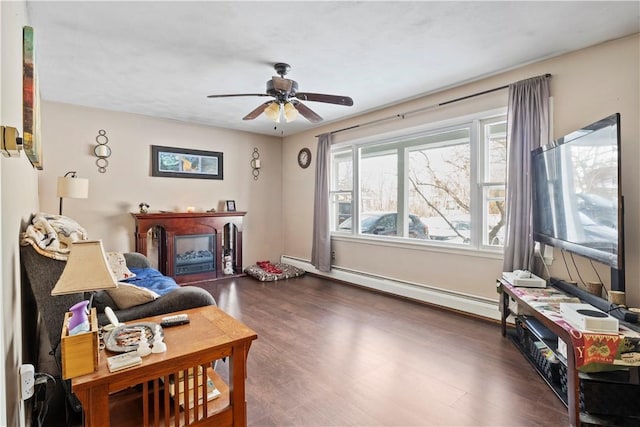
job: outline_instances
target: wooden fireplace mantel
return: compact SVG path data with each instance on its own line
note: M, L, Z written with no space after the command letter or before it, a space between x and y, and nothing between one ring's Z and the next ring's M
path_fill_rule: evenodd
M166 212L158 213L131 213L135 220L135 233L136 251L148 256L147 240L148 236L148 230L156 226L161 229L158 246L158 269L164 274L172 277L179 283L189 283L233 276L242 274L242 231L243 219L247 212L186 212L182 213ZM215 271L209 272L177 275L175 271L175 253L174 242L176 236L191 236L194 235L215 235ZM224 228L226 224L234 225L236 232L233 249L234 270L233 274L223 274L223 256L225 248L228 248L227 242L223 242Z

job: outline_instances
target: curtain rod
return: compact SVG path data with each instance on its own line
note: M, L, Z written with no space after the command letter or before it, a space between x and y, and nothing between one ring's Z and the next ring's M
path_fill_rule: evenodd
M510 85L501 86L454 99L418 109L405 112L359 124L329 132L330 135L332 135L346 131L381 123L390 120L398 118L404 119L405 116L426 111L464 100L483 95L508 88ZM550 78L552 75L548 73L543 75L546 78ZM314 137L318 137L321 135L317 135Z

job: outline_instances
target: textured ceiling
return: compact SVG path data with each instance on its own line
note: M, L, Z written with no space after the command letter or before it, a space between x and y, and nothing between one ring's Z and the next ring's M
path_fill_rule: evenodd
M271 135L290 135L316 126L303 119L276 126L263 115L250 122L241 118L269 98L255 97L208 99L206 95L232 93L265 93L265 84L274 74L273 63L286 62L293 67L287 77L298 81L300 91L352 96L355 104L349 107L313 102L305 103L328 122L349 117L518 66L640 31L640 2L318 2L308 1L286 2L150 2L87 2L27 1L28 19L34 29L41 97L46 100L147 115Z

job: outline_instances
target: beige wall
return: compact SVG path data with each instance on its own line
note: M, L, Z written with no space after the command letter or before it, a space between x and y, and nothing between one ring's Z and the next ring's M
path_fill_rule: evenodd
M18 370L23 361L21 281L18 244L19 234L32 211L37 210L37 174L23 153L20 158L8 158L0 157L0 207L1 225L0 268L1 286L0 309L0 352L4 357L4 363L0 365L0 395L5 403L0 404L0 425L16 426L25 424L23 404L19 396ZM24 2L0 2L0 19L2 60L0 70L0 121L2 125L16 127L22 136L22 28L27 22ZM36 313L23 313L28 317ZM23 362L34 363L32 359Z
M280 138L222 129L136 115L50 102L45 102L42 109L45 167L39 177L39 193L42 211L57 213L59 200L56 196L56 179L69 171L77 171L78 177L89 178L89 199L64 199L63 213L75 219L87 229L90 238L102 239L106 250L125 251L134 249L134 222L130 212L138 212L138 204L143 201L150 205L150 211L167 210L184 210L193 206L197 210L222 209L221 202L228 199L236 201L237 211L248 211L244 223L244 264L248 265L260 259L277 260L282 252L282 224L281 205L282 159ZM156 145L223 152L224 180L152 177L150 171L151 145ZM105 130L112 153L106 173L98 173L93 150L99 130ZM262 165L258 181L253 179L250 161L254 148L258 148Z
M485 79L437 93L407 103L286 138L283 148L283 204L288 207L284 211L284 253L290 256L310 260L313 208L314 166L302 171L296 164L296 155L301 147L310 147L315 156L316 144L315 135L435 104L545 73L552 73L551 90L553 98L553 133L555 138L615 112L622 114L623 164L622 184L625 200L627 302L640 307L640 273L638 269L640 257L640 233L639 222L640 208L638 164L640 160L639 101L639 68L640 36L636 35L533 64ZM443 252L428 248L414 248L406 249L384 245L369 245L342 239L333 239L332 244L336 254L335 264L345 268L377 274L385 277L496 299L495 280L502 272L502 257L487 255L469 256L463 251ZM335 141L340 142L437 121L506 105L508 92L504 90L410 117L338 134ZM551 269L553 277L568 278L561 255L557 254ZM595 280L596 276L588 263L582 263L581 272L585 280ZM609 282L606 273L602 281Z
M628 302L640 307L640 234L639 119L639 65L640 37L636 35L524 67L408 102L404 104L322 127L282 140L276 138L140 116L48 102L43 105L44 170L36 173L25 158L0 160L0 208L2 215L2 245L0 249L2 288L0 346L6 362L0 369L0 391L7 403L0 410L0 426L21 424L20 403L17 399L17 367L21 362L21 330L20 323L20 283L17 238L24 221L35 211L57 212L58 200L55 196L55 178L71 170L90 180L90 195L88 200L65 199L64 212L86 226L91 237L103 239L108 250L133 250L133 222L130 215L141 201L149 202L152 210L168 210L193 206L204 209L218 207L221 200L234 199L239 210L248 210L245 229L245 265L260 259L276 259L282 254L309 260L310 256L313 210L314 166L304 169L297 167L296 156L301 147L310 147L315 158L316 134L437 103L544 73L552 73L551 89L554 100L554 138L617 111L622 114L623 155L623 187L626 205L626 233ZM387 245L373 246L343 239L334 241L338 266L386 277L496 299L494 284L502 269L502 259L496 254L471 255L464 251L438 251L428 248L401 248ZM26 20L23 2L1 2L2 42L2 107L0 116L3 125L15 125L21 130L21 30ZM224 152L225 180L220 181L150 177L149 169L151 144L219 151ZM419 125L506 105L506 90L429 112L339 135L337 140L342 141ZM92 153L97 131L105 129L113 152L106 175L98 173ZM262 167L259 181L253 181L249 164L254 146L260 150ZM552 272L553 276L567 277L560 257L557 253ZM585 281L594 278L589 266L584 263Z

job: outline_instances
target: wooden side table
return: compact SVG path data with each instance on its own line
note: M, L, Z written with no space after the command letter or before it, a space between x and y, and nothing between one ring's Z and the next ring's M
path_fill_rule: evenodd
M245 393L246 361L251 342L257 338L257 333L213 305L179 312L188 314L191 323L164 329L164 341L167 345L167 352L145 356L141 365L111 373L108 369L106 360L112 353L101 349L98 371L72 379L72 389L82 404L85 416L85 426L95 427L115 425L122 426L160 425L165 426L199 425L210 424L234 426L245 426L247 422ZM189 370L201 369L205 372L214 372L210 368L215 361L226 357L229 361L229 385L216 375L214 381L222 395L214 400L199 399L197 393L191 406L182 409L177 399L170 399L169 387L165 387L171 377L176 378L182 373L187 378ZM128 323L150 322L159 323L164 315L141 319Z

